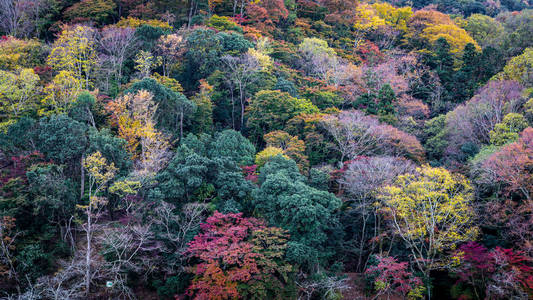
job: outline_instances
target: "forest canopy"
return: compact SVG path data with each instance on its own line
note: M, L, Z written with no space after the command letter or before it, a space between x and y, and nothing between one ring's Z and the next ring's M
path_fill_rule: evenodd
M0 299L192 299L205 300L242 299L533 299L533 2L529 0L392 0L388 1L340 0L188 0L0 0Z

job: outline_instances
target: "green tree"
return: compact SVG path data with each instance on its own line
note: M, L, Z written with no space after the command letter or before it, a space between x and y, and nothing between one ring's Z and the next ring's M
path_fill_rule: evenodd
M209 156L215 158L228 159L242 166L250 165L254 162L255 148L252 143L239 132L229 129L228 129L216 134L214 139L210 147Z
M292 97L288 93L279 91L264 90L258 92L251 101L246 111L247 123L251 134L257 142L264 134L274 130L282 130L286 124L288 120L300 114L310 114L319 112L318 108L306 99L300 99Z
M44 154L49 159L61 164L67 163L72 165L74 161L78 161L82 156L87 146L88 141L87 136L87 126L64 115L54 115L54 116L42 118L39 122L39 127L37 141L37 149Z
M287 256L289 260L308 270L316 271L320 263L325 261L333 255L332 249L327 245L328 237L335 239L334 231L338 221L336 211L341 206L341 201L332 194L308 186L304 181L304 177L299 174L298 168L295 162L278 155L270 160L261 170L260 181L261 185L259 189L254 192L254 199L255 209L272 225L288 230L291 238Z
M490 143L497 146L501 146L508 143L517 141L519 137L519 133L527 127L529 126L525 118L522 114L514 113L508 113L503 119L501 123L497 123L494 128L490 133Z
M76 3L67 9L65 11L63 15L65 19L73 23L76 22L82 22L93 21L100 25L107 24L111 22L115 16L116 5L114 1L108 0L83 0Z

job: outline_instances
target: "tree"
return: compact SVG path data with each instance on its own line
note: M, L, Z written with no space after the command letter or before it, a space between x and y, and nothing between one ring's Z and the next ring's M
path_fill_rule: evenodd
M214 108L211 99L214 91L214 87L204 80L200 80L200 88L199 92L192 97L190 101L193 101L197 108L192 118L190 119L194 120L192 126L192 132L196 134L203 133L210 133L213 129L213 110Z
M254 299L276 298L293 294L295 290L291 290L290 276L294 269L284 260L288 238L285 232L278 228L265 226L262 221L254 218L243 218L241 214L222 214L217 211L201 225L202 231L189 244L187 254L191 257L199 259L199 263L193 266L191 270L195 276L188 290L187 294L197 299L224 299L244 297Z
M528 127L521 133L521 137L515 142L505 146L493 154L483 163L483 167L488 173L487 182L499 182L503 184L503 190L508 194L517 193L521 195L523 199L530 200L533 189L533 180L530 169L533 164L533 154L532 150L533 140L533 129Z
M459 243L473 239L478 233L477 227L473 226L475 215L472 207L473 193L468 180L461 175L452 174L443 168L433 168L425 166L416 170L416 174L399 175L394 184L384 187L379 196L380 202L384 211L391 219L390 225L410 250L413 261L423 275L425 280L429 280L431 270L442 268L448 263L447 258L440 255L446 251L452 249ZM431 292L428 284L428 297L431 297Z
M115 16L116 5L114 1L108 0L82 0L67 8L63 14L64 18L72 23L78 23L92 21L99 25L108 24L112 22Z
M2 0L0 3L0 29L7 34L16 37L27 37L35 31L38 19L42 11L45 10L46 1L10 0Z
M168 137L157 129L155 123L155 117L158 106L153 100L153 96L150 92L140 89L135 94L129 93L108 104L107 108L112 114L113 120L118 127L119 136L127 141L128 145L128 149L134 159L140 159L136 169L138 176L149 176L158 172L165 164L169 158L169 144Z
M214 158L228 159L235 162L240 166L244 166L252 164L255 153L255 146L239 132L228 129L216 134L214 139L210 146L209 155Z
M525 86L529 87L533 86L533 75L531 74L531 70L533 67L533 48L528 48L520 55L512 58L505 66L502 72L496 75L495 77L502 80L513 80L519 82Z
M261 32L268 34L276 29L276 26L279 26L289 15L289 11L286 6L285 2L278 0L265 0L257 3L253 2L246 4L246 15L255 25ZM241 1L240 16L244 15L243 12L244 1Z
M466 45L472 43L479 50L480 48L475 41L466 31L455 24L448 15L432 10L424 10L426 9L415 12L409 20L407 26L406 38L411 46L418 49L429 49L435 42L441 38L444 38L450 46L450 52L457 57L460 57Z
M0 110L6 119L11 117L18 118L21 114L30 109L34 106L35 96L39 93L40 89L38 84L39 80L39 76L31 69L20 69L16 74L4 71L0 71Z
M375 276L373 284L377 294L374 299L382 295L386 295L388 299L392 295L396 294L404 298L412 299L423 298L424 287L423 286L423 280L407 270L408 266L408 262L397 262L395 258L389 257L376 256L377 265L368 267L364 274L367 276Z
M355 28L357 36L354 45L354 49L357 48L359 43L367 32L376 29L381 26L385 26L385 20L379 17L379 16L373 8L372 10L372 6L368 4L359 4L356 9L356 21L354 25L354 30Z
M523 115L516 113L509 113L503 118L502 122L495 125L494 129L490 133L490 138L491 144L499 146L518 140L519 134L523 130L529 125Z
M17 274L15 267L15 257L14 253L16 249L16 245L15 243L17 238L20 233L16 230L15 218L8 216L3 216L0 220L0 277L4 277L10 279L14 279L18 281Z
M332 255L332 249L328 247L328 240L337 234L332 232L337 225L336 211L342 203L333 194L310 187L304 182L294 161L290 160L278 155L265 164L261 170L259 181L261 187L254 192L254 202L256 211L266 218L269 224L288 230L291 238L288 249L288 259L306 270L317 271L321 262L327 261Z
M475 242L469 242L460 246L458 250L454 252L455 265L452 266L451 271L460 279L456 285L462 287L465 295L472 290L476 299L495 298L529 297L531 294L531 285L533 282L533 270L531 266L531 258L523 254L523 252L497 247L489 251L486 247ZM466 289L462 286L466 285Z
M79 160L83 154L87 145L87 138L86 134L87 126L64 115L55 115L50 117L41 118L39 122L39 128L37 132L37 149L49 159L61 164L67 163L73 165L74 161L77 161L79 166Z
M274 130L282 130L288 120L297 115L304 113L318 113L318 108L312 104L309 100L294 98L287 93L278 91L262 90L257 93L252 100L246 111L247 125L251 131L250 133L254 138L259 139L264 134Z
M123 66L125 61L132 56L134 51L132 51L137 43L137 39L135 35L135 30L132 28L110 27L104 27L100 33L98 41L100 47L99 48L102 53L100 57L101 64L109 66L103 68L113 75L119 87L121 86L123 73Z
M502 24L489 16L480 14L473 14L466 19L467 23L466 24L465 29L479 45L483 48L487 46L494 46L501 37L504 32L504 28Z
M173 91L171 88L159 83L154 78L144 78L143 80L136 82L132 85L124 92L125 94L136 93L142 90L146 90L152 94L153 100L156 105L154 124L156 127L173 134L179 133L180 140L183 137L184 122L187 115L188 119L197 107L189 100L180 92Z
M47 62L55 71L67 71L71 73L76 80L80 81L82 88L86 89L90 89L92 85L92 79L94 79L97 63L95 32L93 28L85 26L78 25L71 27L65 27L56 41L55 41Z
M482 144L488 144L490 141L490 132L496 124L502 122L504 116L508 113L517 111L516 105L522 97L521 94L523 87L515 81L490 81L487 85L482 88L472 99L457 107L452 111L446 114L446 130L449 137L446 153L450 159L462 159L461 147L466 144L472 144L478 146Z
M256 154L255 159L255 166L256 164L258 168L260 168L266 164L270 159L279 155L284 157L287 159L291 159L286 155L284 155L284 153L283 149L277 147L269 146L264 149Z
M204 201L211 198L214 204L221 210L234 212L244 210L249 200L253 185L246 180L240 165L245 162L250 162L252 156L255 151L249 142L237 145L231 141L244 140L240 133L230 130L221 133L214 139L204 134L197 137L191 134L184 138L176 153L165 169L156 176L157 185L150 192L149 198L162 200L177 205L195 201Z
M108 164L106 159L102 156L100 152L95 152L84 159L83 166L86 170L89 178L88 183L88 195L89 201L87 205L77 205L85 214L86 220L82 227L86 235L85 264L85 271L84 282L86 295L90 295L90 288L93 275L92 267L93 252L92 245L93 237L95 230L95 224L101 216L101 209L106 203L106 199L99 195L105 188L107 183L111 181L115 176L117 170L113 164Z
M240 112L240 125L237 127L242 131L244 124L244 116L247 99L246 98L247 87L258 79L256 75L262 68L257 59L253 56L247 53L237 57L227 55L222 57L222 61L224 62L227 69L225 74L230 86L232 98L232 123L234 130L236 127L234 121L234 110L233 89L237 89L239 92L239 100L241 109Z
M422 161L424 158L424 151L421 145L416 138L389 125L382 124L375 118L371 116L367 116L360 111L351 110L353 111L343 111L336 115L329 115L323 118L322 123L324 127L337 143L337 148L341 153L341 163L346 158L351 160L360 155L366 155L379 153L386 154L403 155L416 161Z
M82 90L82 82L74 76L76 74L62 70L53 79L44 89L45 96L41 101L41 107L38 112L42 115L61 114L67 112L71 107L73 103L78 97Z
M366 264L363 260L364 251L372 251L374 247L370 249L365 249L369 239L375 239L377 230L374 231L373 236L368 236L372 231L372 226L377 227L377 224L371 224L371 218L377 220L377 212L374 206L375 198L382 187L392 184L397 176L414 172L414 164L405 159L386 156L378 157L374 157L358 156L354 160L346 162L338 181L340 188L346 193L343 198L349 206L348 213L352 218L360 217L360 229L353 232L353 240L358 243L356 252L358 252L357 259L357 269L362 269Z
M286 156L294 160L297 164L300 170L303 174L307 173L309 166L309 162L305 153L305 143L297 137L289 135L286 131L277 130L269 133L263 136L263 140L264 139L268 147L273 147L281 149ZM256 164L263 165L258 163L256 158Z
M3 70L16 71L22 68L32 68L44 64L47 54L46 46L34 39L28 40L23 40L12 37L5 37L0 44L0 66Z
M170 76L170 73L178 59L183 56L184 52L186 51L184 37L180 35L174 34L164 35L159 38L155 53L161 57L163 72L163 76Z
M342 153L341 162L343 162L345 158L352 159L359 155L371 153L379 143L382 137L380 132L376 130L380 123L375 118L365 115L359 111L352 111L348 112L341 112L338 116L332 115L325 116L323 119L322 124L337 143L338 150Z

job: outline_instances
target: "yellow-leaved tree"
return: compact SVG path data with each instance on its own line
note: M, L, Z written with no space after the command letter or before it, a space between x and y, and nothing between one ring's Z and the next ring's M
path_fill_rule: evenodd
M379 194L380 204L383 212L389 216L392 229L402 240L411 254L415 264L427 280L430 276L430 271L445 267L450 261L443 253L449 250L453 250L460 243L475 239L478 233L478 228L474 225L475 213L472 206L473 196L473 189L468 181L463 175L453 174L443 168L434 168L426 166L417 169L414 174L407 174L398 176L394 184L384 187ZM430 290L428 285L428 294L431 298Z
M107 110L112 114L112 118L118 128L119 136L127 141L127 147L133 158L137 160L136 169L137 176L145 176L155 174L164 164L168 157L168 150L170 146L168 137L155 128L155 113L158 105L153 101L153 95L149 92L145 90L139 90L136 94L130 93L116 99L107 105Z
M20 69L13 73L11 72L0 70L0 121L4 120L4 119L17 118L25 111L31 109L35 103L35 96L40 92L39 81L40 79L38 75L34 73L33 69L25 68L27 69Z
M61 70L44 89L44 97L41 101L41 107L39 110L39 115L48 115L66 113L70 107L75 101L82 91L82 83L71 71Z
M99 194L104 191L108 183L115 177L117 170L113 163L108 163L105 157L99 152L95 152L83 160L83 167L87 172L89 180L89 188L88 193L89 203L86 205L80 205L76 206L84 213L86 219L82 226L86 236L86 241L84 273L84 282L86 295L90 295L90 290L91 282L95 272L93 272L92 247L93 236L96 229L95 224L102 215L102 211L107 203L107 199Z
M97 65L97 57L95 36L96 32L93 28L86 26L77 25L73 26L65 26L58 38L54 43L53 47L49 56L46 62L56 71L68 71L80 82L83 89L89 89L92 84L91 80L94 76Z

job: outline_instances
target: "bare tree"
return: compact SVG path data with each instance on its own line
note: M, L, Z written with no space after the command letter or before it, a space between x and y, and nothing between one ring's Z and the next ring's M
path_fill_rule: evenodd
M227 55L222 57L222 61L225 63L226 69L225 75L230 86L230 89L236 88L239 93L239 98L241 109L239 129L242 129L244 125L244 116L246 101L246 92L247 87L258 79L255 75L261 70L261 66L258 60L253 55L246 53L239 57ZM232 122L233 128L235 128L234 117L232 113ZM233 90L231 93L232 97L232 108L234 105Z
M15 268L15 258L14 254L15 246L15 242L20 233L16 230L15 225L15 219L11 217L7 216L0 217L0 277L6 277L9 279L14 279L17 283L17 285L19 280L17 272Z
M175 211L175 206L166 202L161 202L155 209L152 221L154 226L158 228L161 233L159 238L164 241L166 245L160 250L168 254L177 253L184 253L187 248L188 236L193 232L199 228L200 224L204 219L204 215L207 210L207 205L198 203L191 203L184 206L178 215ZM174 272L181 265L182 261L174 261L164 267L170 272Z
M36 20L45 4L45 1L41 0L0 0L0 29L9 35L17 37L26 37L35 31Z
M380 129L380 124L378 120L370 116L366 116L363 112L354 110L350 111L344 111L336 115L327 115L322 121L322 125L336 141L338 149L341 153L341 163L345 157L352 159L360 155L372 154L383 138L383 135Z
M137 43L137 39L135 36L135 30L131 28L105 27L101 32L98 41L100 48L101 55L100 56L100 63L104 65L108 65L107 69L109 74L106 78L106 87L108 88L110 75L112 74L115 78L119 86L121 85L122 73L123 64L125 60L132 56L134 52L134 48Z
M297 300L307 300L314 299L317 295L321 295L323 299L328 299L332 298L337 297L338 293L351 289L347 278L342 279L335 276L330 276L324 275L318 280L310 280L306 278L303 274L299 274L300 279L296 281L297 286L299 287L300 293Z
M395 178L399 175L415 171L415 165L407 159L387 156L381 157L364 157L358 158L349 164L347 169L339 180L339 183L346 192L347 199L353 202L352 208L361 218L362 227L360 231L358 250L358 262L357 267L359 270L363 269L363 250L367 241L367 225L371 216L374 216L374 238L378 235L377 213L373 205L375 201L375 195L379 189L385 185L392 183Z

